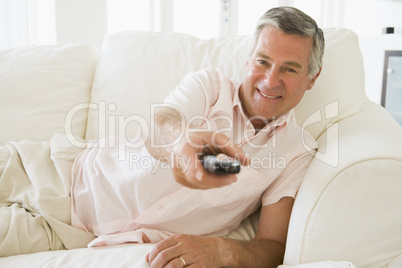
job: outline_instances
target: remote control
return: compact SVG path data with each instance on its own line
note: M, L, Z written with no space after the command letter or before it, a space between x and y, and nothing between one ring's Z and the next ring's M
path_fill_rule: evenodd
M212 173L217 174L235 174L240 172L240 161L237 160L233 158L227 156L223 154L220 154L216 156L214 155L203 155L199 158L202 162L204 169Z

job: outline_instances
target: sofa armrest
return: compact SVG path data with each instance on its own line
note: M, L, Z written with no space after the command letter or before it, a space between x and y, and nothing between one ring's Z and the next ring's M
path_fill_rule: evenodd
M333 156L326 159L333 159L338 157L339 162L335 165L331 165L317 158L314 159L306 175L296 199L290 223L285 260L285 264L293 265L303 263L329 260L350 261L358 267L383 267L389 263L402 252L402 235L402 214L400 210L402 199L402 129L382 107L373 103L366 103L361 111L354 115L344 119L333 125L318 140L320 148L325 147ZM334 128L338 135L337 139L325 139Z

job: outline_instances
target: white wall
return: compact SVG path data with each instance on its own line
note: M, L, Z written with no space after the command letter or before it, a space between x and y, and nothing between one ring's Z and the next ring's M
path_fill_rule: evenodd
M107 33L107 5L106 0L55 0L56 24L56 29L57 43L78 43L83 42L92 44L98 47L101 47L104 35Z
M351 29L357 32L361 35L368 35L381 34L383 28L392 26L395 27L395 32L402 34L402 21L401 17L402 11L402 1L398 0L344 0L343 5L343 26Z
M402 50L402 1L398 0L344 0L343 5L343 11L342 26L353 30L358 33L360 41L360 45L363 55L365 63L365 72L366 76L365 83L366 93L369 99L379 104L381 103L381 98L385 50ZM383 34L384 27L395 27L395 34Z

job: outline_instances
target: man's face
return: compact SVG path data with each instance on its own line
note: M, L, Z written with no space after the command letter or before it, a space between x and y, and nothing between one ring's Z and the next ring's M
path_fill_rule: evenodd
M275 27L267 26L261 31L253 52L246 66L246 77L240 89L240 97L247 116L251 119L258 116L262 117L269 121L286 113L297 105L303 96L305 91L311 89L318 75L318 74L312 79L308 79L309 58L313 43L312 39L295 35L286 34ZM262 122L258 120L252 120L255 127L260 125Z

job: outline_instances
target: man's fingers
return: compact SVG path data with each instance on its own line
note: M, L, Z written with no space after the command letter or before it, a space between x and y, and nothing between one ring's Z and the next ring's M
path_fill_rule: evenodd
M223 153L240 161L242 165L249 165L249 160L243 151L243 150L225 135L220 133L216 134L215 133L195 132L191 137L191 143L183 142L178 145L173 152L171 160L172 162L173 173L176 181L184 186L195 189L207 189L223 187L231 184L237 181L237 178L235 174L220 175L209 172L205 170L199 157L203 154L218 154ZM202 145L202 146L195 147L191 144Z
M249 159L241 148L225 135L223 134L217 134L212 136L210 141L211 143L210 147L214 148L214 154L217 154L222 153L234 158L240 161L242 165L249 165L250 161Z
M159 242L153 248L148 254L147 259L152 267L180 267L187 266L191 265L194 261L193 254L187 254L186 252L191 249L188 243L192 236L184 235L175 235Z
M194 189L204 189L217 188L229 185L237 180L236 175L218 175L207 172L201 167L197 171L199 175L190 174L186 174L177 168L173 167L173 173L176 181L184 186ZM202 173L198 171L202 169Z
M249 158L240 147L228 147L223 150L223 153L229 156L234 158L239 161L240 161L241 165L246 166L250 164L250 160Z
M162 267L169 261L173 258L174 252L172 249L177 245L177 241L168 238L163 240L156 244L148 254L147 257L148 262L153 266L151 267Z

